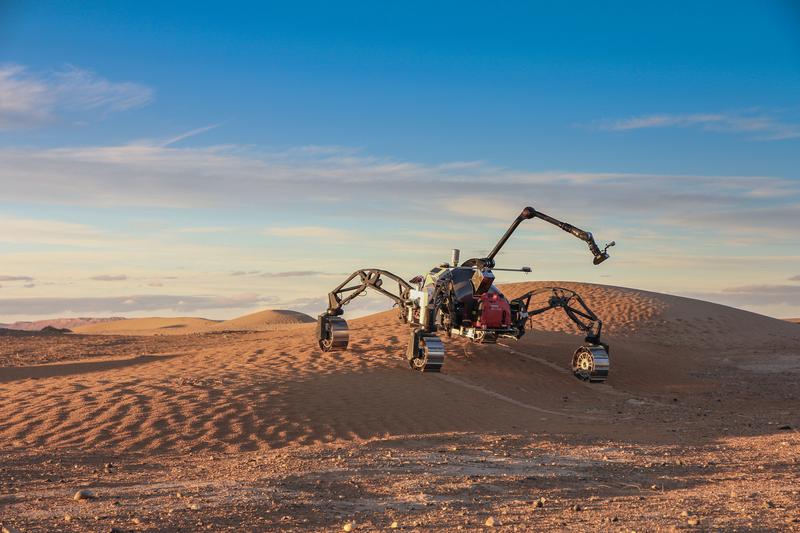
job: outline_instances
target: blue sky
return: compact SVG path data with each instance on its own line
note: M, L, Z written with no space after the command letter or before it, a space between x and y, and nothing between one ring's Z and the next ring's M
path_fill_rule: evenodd
M617 240L614 259L594 269L582 244L552 228L531 222L508 246L506 261L533 265L535 278L586 280L698 296L778 316L800 315L800 237L800 7L792 2L707 2L647 3L621 2L377 3L26 2L0 2L0 224L0 321L49 314L201 314L219 318L270 305L320 311L320 298L343 274L362 266L383 266L409 276L447 257L452 246L477 253L489 247L523 205L531 205L593 231L602 240Z

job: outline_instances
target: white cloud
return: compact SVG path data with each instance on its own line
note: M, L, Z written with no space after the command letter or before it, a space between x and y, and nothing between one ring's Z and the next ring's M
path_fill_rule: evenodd
M36 127L52 121L61 115L97 113L103 116L110 113L128 110L149 104L153 99L153 91L148 87L134 82L112 82L90 71L68 65L58 70L44 73L36 73L22 65L0 65L0 129L10 129Z
M651 128L680 127L684 128L693 127L708 131L745 134L754 140L766 141L791 139L800 137L800 124L786 121L764 112L751 110L739 112L707 113L687 114L655 114L635 116L617 120L603 121L595 125L602 129L613 131L621 131Z

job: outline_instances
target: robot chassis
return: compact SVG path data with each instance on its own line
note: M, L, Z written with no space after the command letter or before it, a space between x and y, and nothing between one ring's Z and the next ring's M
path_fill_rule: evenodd
M440 372L444 361L444 346L436 332L441 332L448 337L459 336L477 343L495 343L498 338L520 339L525 333L530 318L553 309L563 309L568 318L585 334L585 344L578 348L572 357L572 371L577 378L591 382L605 382L609 372L609 346L601 341L602 322L576 292L563 287L544 287L526 293L509 301L494 285L494 271L512 271L531 272L530 266L517 269L495 268L494 258L523 220L538 218L556 226L587 243L597 266L608 258L607 249L616 243L610 242L602 251L596 244L592 234L526 206L486 258L472 258L459 265L459 250L453 250L452 261L434 268L427 274L408 281L386 270L371 268L357 270L328 295L328 310L318 317L317 335L320 348L325 352L346 350L349 339L347 322L340 316L345 312L342 308L369 288L393 300L398 310L399 319L411 327L406 357L412 369L424 372ZM531 302L535 297L549 294L546 305L531 309ZM386 279L396 282L397 290L390 290L383 285Z

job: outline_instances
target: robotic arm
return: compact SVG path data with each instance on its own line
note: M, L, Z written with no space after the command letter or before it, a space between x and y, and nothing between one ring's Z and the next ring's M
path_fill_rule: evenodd
M498 242L486 258L480 259L471 259L462 266L478 266L492 268L495 263L494 258L523 220L535 218L541 219L560 228L587 243L592 254L594 256L593 263L598 265L610 257L606 250L616 244L613 241L609 243L601 250L595 241L592 234L579 228L538 211L531 207L526 207L515 220Z

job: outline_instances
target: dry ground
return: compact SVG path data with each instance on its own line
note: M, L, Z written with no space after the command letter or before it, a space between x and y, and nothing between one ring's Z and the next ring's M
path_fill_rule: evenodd
M622 288L588 285L578 287L590 305L606 319L613 373L605 385L590 385L575 380L568 371L569 357L581 339L555 313L536 321L536 330L520 341L485 347L448 339L444 373L421 375L408 369L402 355L408 330L390 312L351 321L351 350L327 355L316 348L312 324L273 331L157 336L0 336L0 522L19 531L340 530L348 522L358 531L389 529L440 531L485 529L488 518L496 530L800 530L800 385L800 326L708 303ZM74 492L90 489L97 498L75 501ZM535 284L506 286L512 296Z

